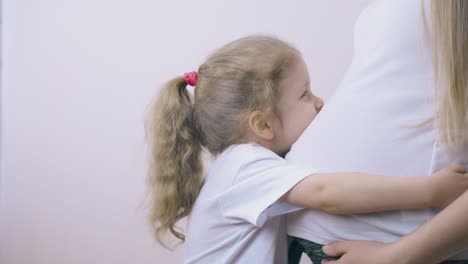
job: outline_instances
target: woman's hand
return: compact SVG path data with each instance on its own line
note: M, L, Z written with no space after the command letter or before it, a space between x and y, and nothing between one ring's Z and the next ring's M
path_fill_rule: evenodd
M325 254L336 257L341 256L340 260L328 261L325 260L321 263L334 264L396 264L409 263L401 258L405 257L393 252L392 244L387 244L374 241L339 241L327 245L322 248Z
M435 173L429 178L430 184L430 193L431 197L430 199L432 207L440 208L444 208L466 191L468 188L468 175L462 165L452 165L444 169L440 170Z

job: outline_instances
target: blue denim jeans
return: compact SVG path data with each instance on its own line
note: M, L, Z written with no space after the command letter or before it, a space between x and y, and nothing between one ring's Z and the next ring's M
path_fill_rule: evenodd
M318 244L301 238L289 236L289 242L290 240L288 258L289 264L299 264L302 254L306 253L310 259L314 264L320 264L322 260L326 259L327 260L335 260L340 258L338 257L330 257L325 254L322 250L323 245Z

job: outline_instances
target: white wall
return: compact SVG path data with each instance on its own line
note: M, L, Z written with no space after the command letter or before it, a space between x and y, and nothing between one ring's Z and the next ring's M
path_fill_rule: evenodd
M143 137L143 111L159 85L165 80L197 68L209 51L235 38L251 33L271 33L294 43L301 49L310 68L313 90L327 99L340 81L351 58L353 24L359 12L371 0L306 0L298 1L260 0L225 1L207 0L196 1L102 0L4 0L3 13L3 57L4 61L1 103L2 152L1 159L0 222L5 224L2 239L0 264L149 263L181 263L183 247L171 253L154 244L144 223L141 205L144 196L145 164L145 149Z

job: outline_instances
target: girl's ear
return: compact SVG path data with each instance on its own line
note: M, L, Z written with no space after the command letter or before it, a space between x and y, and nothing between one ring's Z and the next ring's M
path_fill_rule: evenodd
M271 121L266 118L265 114L264 114L260 111L255 111L251 113L250 113L248 121L250 130L258 137L261 139L266 140L272 140L274 137L274 132L272 126Z

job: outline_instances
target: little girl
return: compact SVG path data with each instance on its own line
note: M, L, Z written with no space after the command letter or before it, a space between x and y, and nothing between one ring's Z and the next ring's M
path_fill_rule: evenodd
M462 167L456 166L438 172L432 177L389 177L356 173L321 174L312 168L300 167L282 159L293 143L311 122L323 106L323 101L311 92L308 71L299 51L290 45L276 38L263 36L249 36L232 42L214 52L198 70L172 80L165 85L154 102L146 125L150 148L150 160L148 182L152 200L149 217L157 238L162 244L162 237L167 231L186 242L185 263L287 263L284 215L305 207L318 209L334 213L357 213L399 209L444 206L453 200L468 187L468 180ZM216 159L204 177L201 157L202 148L208 150ZM189 215L186 237L175 227L176 222ZM192 101L186 85L194 86L195 93Z

